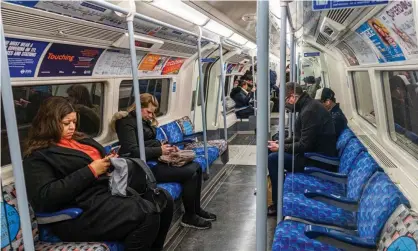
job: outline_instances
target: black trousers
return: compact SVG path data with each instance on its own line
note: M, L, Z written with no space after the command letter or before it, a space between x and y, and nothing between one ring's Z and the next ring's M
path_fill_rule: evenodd
M182 167L173 167L163 163L158 163L152 170L154 174L157 181L162 183L171 182L182 183L183 189L182 198L185 210L185 214L189 216L200 212L201 186L202 188L202 171L200 167L197 163L190 163Z

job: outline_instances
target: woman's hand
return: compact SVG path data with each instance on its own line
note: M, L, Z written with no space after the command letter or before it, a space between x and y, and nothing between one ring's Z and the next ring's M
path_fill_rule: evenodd
M95 172L97 176L99 176L107 172L108 168L109 168L111 163L110 162L110 156L107 156L107 157L93 161L90 165L91 168L94 169Z
M165 144L161 146L162 152L163 155L167 155L171 153L172 152L174 148L170 145L166 144Z

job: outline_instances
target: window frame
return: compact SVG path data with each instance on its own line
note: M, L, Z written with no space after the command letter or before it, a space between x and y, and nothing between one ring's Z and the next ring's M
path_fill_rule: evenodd
M352 91L354 102L354 107L356 115L358 115L361 119L365 121L375 129L379 128L378 127L378 121L377 110L375 106L375 101L373 95L373 88L372 86L373 84L370 77L371 76L369 71L367 70L352 70L354 71L349 71L350 76L352 85L351 84L353 91ZM367 73L369 81L370 87L370 96L372 99L372 103L373 109L375 113L374 117L375 119L375 123L373 123L366 117L360 114L359 109L358 98L356 94L356 89L355 78L354 74L359 72L363 72Z
M172 95L171 94L172 90L173 82L175 82L173 78L172 77L160 76L150 76L148 77L139 78L138 81L145 80L166 80L168 81L167 94L167 104L166 113L162 115L157 117L159 121L160 120L167 116L169 116L171 112L171 107L170 103L172 99ZM114 108L118 111L123 110L119 107L120 97L120 89L123 83L127 81L131 81L133 84L133 79L131 78L120 78L122 79L118 79L118 88L114 91L117 92L117 98L114 99L116 103ZM131 91L130 97L132 97L133 91L133 87ZM160 104L161 106L161 101Z

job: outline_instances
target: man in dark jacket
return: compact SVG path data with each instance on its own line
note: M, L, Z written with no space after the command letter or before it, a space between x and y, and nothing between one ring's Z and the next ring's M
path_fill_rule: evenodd
M254 98L254 94L255 88L250 92L247 91L248 85L246 81L244 81L240 80L238 86L239 87L236 87L231 90L230 97L234 100L235 104L235 110L237 117L242 118L247 118L251 115L254 115L254 109L250 104L250 100Z
M300 113L295 123L295 133L294 138L286 139L284 147L284 167L287 172L303 172L304 166L314 165L330 170L335 167L319 165L313 161L305 158L303 153L310 152L315 152L331 156L336 156L336 141L335 130L330 113L324 107L321 103L313 99L296 83L290 82L286 84L286 103L294 106L294 110ZM278 154L279 146L277 141L269 141L269 150L273 153L269 154L268 163L269 174L272 182L272 197L274 204L268 210L268 215L276 215L277 209L278 163ZM294 158L294 170L292 170L293 162Z
M340 108L338 103L336 103L335 94L330 88L322 88L317 91L316 95L316 99L320 101L324 106L331 114L335 129L337 139L345 128L347 128L347 120L344 114Z

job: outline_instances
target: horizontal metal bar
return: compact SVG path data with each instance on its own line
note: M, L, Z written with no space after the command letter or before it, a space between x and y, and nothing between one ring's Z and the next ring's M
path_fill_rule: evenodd
M134 13L134 17L143 20L159 25L173 29L177 31L191 35L197 38L200 36L198 34L175 26L158 20L144 15L139 13ZM92 0L88 1L91 2L102 7L107 8L120 13L127 15L130 11L113 4L105 1L106 0ZM202 36L202 39L209 41L216 44L219 44L219 41L213 40L213 39Z

